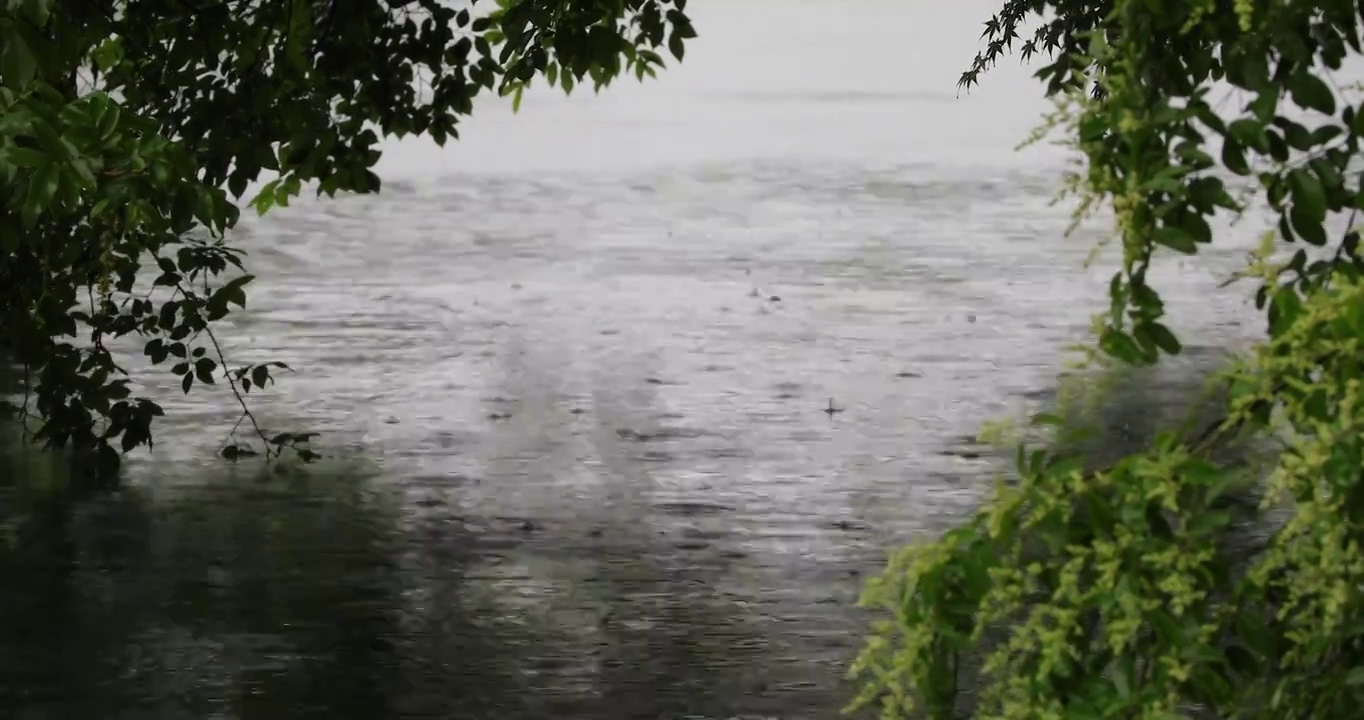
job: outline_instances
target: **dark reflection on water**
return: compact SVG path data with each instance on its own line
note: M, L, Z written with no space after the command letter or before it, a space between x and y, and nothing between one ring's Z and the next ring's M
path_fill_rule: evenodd
M0 708L14 718L366 718L721 717L776 710L764 691L773 678L751 677L746 670L782 629L755 627L717 587L704 562L688 564L671 540L645 527L615 527L592 532L571 547L535 537L544 532L527 524L434 513L402 523L395 496L378 492L364 468L325 468L302 475L223 472L156 493L137 489L81 499L50 484L62 476L55 464L12 448L3 458L6 481L0 501ZM535 565L546 562L577 567L563 584L546 583Z
M391 510L365 497L358 478L320 476L286 485L204 484L165 504L135 490L80 501L62 493L11 492L6 508L12 531L0 552L5 588L0 624L5 650L0 698L21 717L388 717L401 670L401 581L391 558L392 533L385 526Z
M595 511L530 518L482 514L461 498L471 487L429 488L421 497L370 463L333 461L309 470L227 468L148 472L151 483L93 496L65 490L59 463L11 444L0 450L0 716L28 720L63 718L630 718L832 717L847 695L837 682L864 620L852 606L852 592L877 553L865 548L838 562L839 547L799 551L799 561L754 557L766 543L811 544L811 535L858 535L868 529L852 521L816 530L786 530L779 515L742 519L734 507L700 500L658 501L657 479L640 470L631 484L613 487ZM1214 359L1195 352L1167 376L1124 384L1102 412L1121 426L1104 437L1126 437L1135 399L1163 408L1183 405L1166 388L1189 392Z

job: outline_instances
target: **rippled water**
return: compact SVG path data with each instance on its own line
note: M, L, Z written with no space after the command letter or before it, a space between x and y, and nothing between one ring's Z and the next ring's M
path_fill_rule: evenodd
M530 96L519 116L489 104L450 151L410 143L392 148L381 195L305 203L245 223L237 235L259 277L249 307L223 336L233 361L284 360L297 370L256 402L267 430L318 430L327 460L309 472L258 473L210 458L237 417L223 392L182 395L161 377L168 413L156 454L132 463L128 490L75 505L33 492L12 494L11 550L0 554L0 702L18 718L624 718L833 717L847 694L840 680L865 623L852 602L888 546L937 530L970 507L995 466L948 453L985 420L1016 411L1051 388L1064 345L1081 339L1106 285L1106 273L1081 268L1095 231L1062 238L1069 209L1049 205L1066 158L1051 148L1011 152L1044 108L1023 70L1005 66L973 97L956 99L953 83L992 4L741 1L697 9L702 36L684 65L658 82L590 97ZM1235 245L1163 271L1173 313L1206 351L1250 337L1255 327L1239 301L1210 301L1208 293L1245 251Z

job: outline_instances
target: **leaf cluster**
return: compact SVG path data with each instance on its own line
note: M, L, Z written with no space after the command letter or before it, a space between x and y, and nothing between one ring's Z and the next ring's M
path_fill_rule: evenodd
M1266 341L1229 371L1223 422L1199 438L1167 433L1104 468L1091 468L1073 451L1018 448L1016 482L1000 484L974 516L939 540L902 550L869 588L865 601L886 611L853 671L863 687L858 705L878 705L884 716L1023 718L1351 718L1364 700L1364 468L1360 390L1364 376L1364 261L1352 220L1364 201L1357 156L1364 133L1364 107L1336 84L1331 73L1360 52L1362 11L1356 3L1288 0L1118 0L1098 3L1010 2L987 26L988 45L962 80L967 86L1009 49L1029 14L1045 20L1023 52L1050 51L1053 61L1038 72L1061 110L1066 137L1085 161L1073 181L1086 203L1111 205L1122 253L1099 330L1098 351L1123 363L1144 367L1182 350L1149 271L1160 258L1194 254L1213 242L1216 219L1260 204L1278 220L1242 274L1265 318ZM1214 447L1229 437L1283 443L1267 480L1219 457ZM1243 530L1227 498L1257 487L1266 499L1255 520L1268 536L1248 551L1234 551L1228 539ZM1222 84L1236 89L1230 110L1211 95ZM962 699L968 673L980 688L970 702Z

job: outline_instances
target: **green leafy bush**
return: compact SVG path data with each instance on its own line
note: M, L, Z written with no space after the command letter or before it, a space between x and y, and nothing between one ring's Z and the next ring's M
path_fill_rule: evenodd
M1060 109L1048 127L1065 131L1086 162L1069 186L1085 209L1111 204L1123 258L1114 278L1097 348L1119 362L1145 366L1181 350L1148 272L1160 256L1195 253L1214 238L1208 219L1220 211L1243 211L1232 181L1278 216L1277 238L1269 235L1242 277L1259 280L1254 299L1266 316L1267 340L1226 371L1219 421L1200 433L1167 431L1109 463L1086 463L1081 445L1020 443L1015 481L999 483L976 514L937 541L901 550L868 589L866 601L885 610L853 671L863 690L856 705L878 705L884 717L1081 718L1354 718L1364 698L1364 445L1361 441L1360 383L1364 366L1364 265L1352 217L1364 202L1355 156L1364 133L1364 107L1351 106L1330 78L1348 56L1360 54L1360 8L1354 3L1250 0L1167 3L1136 0L1089 2L1011 2L987 25L990 45L962 80L968 85L1005 50L1030 12L1045 19L1022 52L1055 51L1040 73ZM1262 491L1255 521L1269 536L1250 547L1228 541L1245 526L1231 497ZM1247 101L1229 116L1214 110L1209 97L1216 83L1230 83ZM1227 449L1248 440L1265 467Z

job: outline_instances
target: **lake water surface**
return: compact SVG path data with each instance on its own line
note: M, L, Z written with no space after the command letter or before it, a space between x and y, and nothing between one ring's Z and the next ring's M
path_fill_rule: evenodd
M969 96L956 97L956 80L994 3L731 0L694 6L700 37L682 66L643 86L628 82L597 97L530 94L519 115L488 102L451 148L395 143L381 166L385 189L377 196L305 202L244 223L236 236L258 276L247 311L221 332L233 361L286 360L295 370L256 402L267 431L318 431L325 460L310 470L266 473L213 458L237 416L224 390L181 396L172 378L156 376L168 412L155 453L132 460L125 491L75 504L30 491L8 493L10 549L0 552L0 705L6 717L37 718L831 718L848 696L841 679L867 621L853 602L890 547L939 530L972 507L997 465L949 453L986 420L1014 413L1052 388L1065 345L1082 340L1109 272L1082 268L1096 232L1063 237L1070 210L1050 204L1067 157L1054 147L1012 151L1047 108L1026 70L1008 61ZM1162 272L1176 324L1212 349L1253 335L1249 309L1208 294L1245 252L1236 243Z

